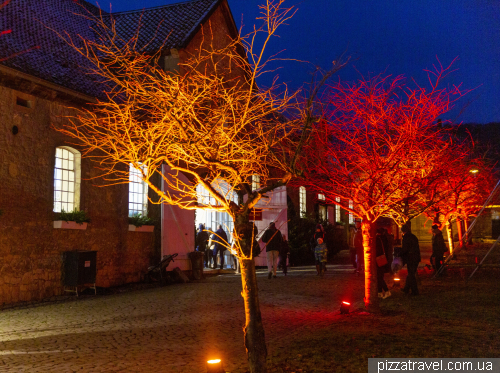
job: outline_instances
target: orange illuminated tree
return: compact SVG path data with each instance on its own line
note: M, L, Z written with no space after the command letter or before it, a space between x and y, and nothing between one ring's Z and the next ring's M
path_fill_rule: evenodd
M458 87L440 88L439 84L450 71L451 65L445 68L440 65L428 72L430 87L416 86L410 87L402 76L393 77L380 75L370 79L363 79L353 84L339 83L329 88L324 101L329 103L326 118L317 124L313 140L304 153L304 173L306 177L296 182L324 195L328 203L339 205L353 215L362 219L365 273L365 306L370 311L378 311L375 253L375 225L378 218L383 217L391 218L400 226L432 207L443 196L440 183L445 175L453 174L452 160L462 159L468 155L464 148L461 153L456 151L450 131L436 124L437 117L448 111L452 103L463 94Z
M175 205L185 209L208 209L228 213L234 220L235 252L240 262L246 320L244 338L251 372L266 372L267 351L259 303L255 266L252 254L255 233L249 220L251 210L267 192L287 184L292 177L299 175L298 156L309 139L313 122L318 119L315 112L315 98L322 83L346 63L337 60L328 72L322 73L319 81L308 94L307 99L301 100L297 92L290 94L285 86L274 84L269 88L258 87L255 80L273 68L268 64L276 60L276 55L266 60L265 51L277 28L293 16L294 8L283 6L283 0L269 0L261 9L262 26L254 28L252 33L222 45L212 38L210 22L202 27L203 41L194 53L179 63L179 73L165 72L158 64L159 53L147 54L138 46L139 32L130 40L124 40L117 34L113 18L93 18L97 35L96 40L73 40L67 35L59 35L92 63L91 73L103 78L110 88L106 91L107 99L100 100L70 120L71 124L59 130L77 140L85 155L96 160L110 182L129 182L128 168L131 164L142 173L142 178L159 197L159 203ZM251 190L252 175L260 175L261 189ZM154 175L159 175L167 187L161 190L152 180ZM206 190L210 198L203 198L199 193L200 188Z

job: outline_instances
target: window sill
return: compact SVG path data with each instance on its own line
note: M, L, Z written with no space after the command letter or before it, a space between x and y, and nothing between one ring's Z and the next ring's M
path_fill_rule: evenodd
M87 229L87 225L88 223L84 222L86 223L79 224L73 221L65 222L67 221L58 220L53 222L53 227L56 229L68 229L85 230Z
M154 230L154 225L143 225L139 227L134 226L136 225L129 224L129 228L128 229L129 231L138 232L153 232Z

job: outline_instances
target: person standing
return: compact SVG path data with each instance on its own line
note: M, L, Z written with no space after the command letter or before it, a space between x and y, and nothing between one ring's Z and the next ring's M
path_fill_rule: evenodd
M217 254L220 254L220 269L223 269L224 265L224 252L228 246L227 239L227 235L220 224L217 231L212 235L211 240L214 245L213 253L213 257L214 263L212 268L216 270L217 264Z
M317 271L317 275L323 276L325 270L325 266L327 259L327 250L326 245L321 237L320 236L317 240L317 244L315 248L315 262Z
M448 251L446 247L442 233L437 225L432 225L431 229L432 231L432 248L431 263L434 270L438 272L443 262L443 256L446 251Z
M262 240L266 245L266 251L268 271L268 280L272 277L276 278L277 263L279 255L279 251L282 243L282 236L280 231L276 227L274 222L271 222L268 228L264 233Z
M364 265L363 238L362 234L361 223L360 221L356 221L355 224L355 228L353 240L353 244L355 249L356 257L356 272L355 272L359 277L359 274L363 272Z
M317 239L320 238L322 239L325 246L326 248L326 243L325 232L323 227L322 224L317 224L313 235L311 238L310 242L311 250L313 251L313 255L315 253L315 249L317 245ZM325 256L325 262L323 263L323 267L324 271L326 271L327 253L326 251Z
M407 265L408 274L405 285L403 291L407 294L411 293L413 296L419 295L416 276L417 274L418 265L421 260L418 237L411 233L411 229L409 225L405 224L400 228L403 234L401 254L403 260Z
M198 233L196 237L197 250L204 253L204 263L205 267L208 267L209 259L207 247L209 239L209 235L207 231L206 232L205 227L201 222L199 225Z
M289 247L288 242L285 235L282 235L282 242L280 247L279 258L279 262L278 267L281 266L283 271L283 273L286 277L287 273L287 260L289 251Z
M388 242L385 235L385 228L381 228L377 230L376 239L376 257L380 256L385 255L387 262L386 264L379 266L377 262L377 278L378 296L384 299L391 296L391 294L386 283L384 279L384 275L388 270L389 265L388 262L388 252L387 248L388 246Z

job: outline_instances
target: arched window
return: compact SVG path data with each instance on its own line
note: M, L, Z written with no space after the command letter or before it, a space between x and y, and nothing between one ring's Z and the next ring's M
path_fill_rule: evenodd
M306 217L306 188L302 186L299 189L299 203L300 217L302 218Z
M140 214L143 216L148 216L148 187L147 183L142 180L142 175L141 170L137 169L131 164L129 166L129 216L131 217ZM145 170L145 166L142 166L144 172Z
M60 212L63 210L69 212L80 208L80 195L81 173L81 153L70 147L64 146L56 148L55 156L54 179L54 203L53 212Z

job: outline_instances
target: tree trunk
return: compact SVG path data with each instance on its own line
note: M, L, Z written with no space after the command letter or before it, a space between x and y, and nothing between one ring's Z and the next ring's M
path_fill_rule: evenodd
M267 373L267 367L266 363L267 355L267 350L265 340L265 336L260 309L258 294L258 290L254 258L249 259L239 259L240 264L242 283L242 296L244 301L245 313L244 344L246 348L249 367L251 373ZM248 212L244 214L236 212L234 217L235 225L235 237L238 241L242 251L240 254L244 257L252 257L253 245L257 245L256 237L257 231L254 223L249 221L249 216Z
M469 236L467 232L468 232L468 220L467 216L464 220L464 229L465 239L464 246L465 248L468 244L469 246Z
M380 312L377 286L377 279L376 270L377 272L376 259L375 234L375 225L370 221L363 219L362 226L364 258L365 272L365 296L364 298L365 306L368 312Z
M457 227L459 242L459 244L462 249L464 245L463 240L462 224L462 220L458 219L457 218L457 223L456 221Z
M450 255L453 255L453 242L452 231L452 227L450 221L451 220L447 220L446 225L446 232L447 230L449 249Z
M244 300L246 321L244 331L244 342L247 352L247 356L251 373L267 373L267 368L266 362L267 354L267 350L265 340L265 336L259 304L257 282L255 268L255 263L253 259L240 259L241 266L242 288L242 296Z

